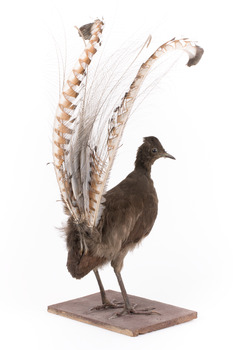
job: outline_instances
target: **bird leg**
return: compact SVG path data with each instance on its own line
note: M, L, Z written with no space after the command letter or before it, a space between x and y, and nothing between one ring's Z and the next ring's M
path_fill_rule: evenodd
M122 294L124 300L125 306L123 311L112 316L111 318L115 318L120 316L132 314L136 314L151 315L156 314L160 315L160 313L153 311L155 308L156 307L147 308L139 310L137 310L134 308L138 305L131 305L121 276L120 272L114 269L114 271L118 280L119 285L121 290L121 294Z
M95 307L91 308L91 310L101 310L111 308L122 308L124 307L124 303L119 303L114 300L111 303L108 299L106 295L106 293L102 282L99 274L98 269L94 269L93 271L94 271L99 287L101 296L102 304Z

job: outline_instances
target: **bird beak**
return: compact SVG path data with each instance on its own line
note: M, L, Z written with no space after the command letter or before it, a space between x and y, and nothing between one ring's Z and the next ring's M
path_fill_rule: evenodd
M175 157L174 157L168 153L166 152L164 152L163 155L163 157L169 158L175 160Z

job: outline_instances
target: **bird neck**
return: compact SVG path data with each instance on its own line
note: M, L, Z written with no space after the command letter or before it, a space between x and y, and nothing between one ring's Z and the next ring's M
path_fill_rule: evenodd
M136 159L135 164L135 171L139 172L150 177L151 173L151 164L149 163L143 162L139 160L141 159Z

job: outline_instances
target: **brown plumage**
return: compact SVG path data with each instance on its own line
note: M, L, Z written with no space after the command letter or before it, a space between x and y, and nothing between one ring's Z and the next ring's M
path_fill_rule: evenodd
M125 255L139 243L151 230L157 215L158 207L158 198L150 175L153 162L161 157L175 158L166 153L158 139L152 136L144 138L144 142L138 149L134 171L115 187L107 191L107 182L127 121L131 115L142 85L147 76L151 72L153 64L160 60L163 55L177 51L186 54L188 58L187 67L197 64L202 56L204 50L195 43L186 38L169 40L158 48L142 63L134 65L142 50L146 49L150 43L151 36L138 48L135 56L135 48L128 47L120 52L116 53L108 59L101 61L102 55L98 56L104 25L103 21L97 19L92 23L85 25L78 29L85 45L84 50L63 87L54 123L53 136L53 154L55 171L66 213L69 217L65 228L68 253L67 268L74 278L80 279L93 270L97 279L101 293L102 305L97 308L113 307L123 307L108 300L97 268L109 262L113 267L119 283L124 301L124 308L120 315L127 313L151 313L147 310L135 310L130 303L120 273L122 268ZM165 73L154 80L155 86ZM122 72L118 70L121 64ZM95 61L97 56L99 60Z
M105 194L105 199L103 213L97 228L89 229L87 225L83 224L75 224L71 217L69 220L67 228L67 238L68 256L67 267L72 276L76 278L82 278L92 270L97 268L110 261L119 280L124 258L130 249L131 250L144 238L149 234L157 217L158 207L158 199L151 175L151 167L156 160L162 157L175 158L166 152L160 142L156 137L145 137L143 144L139 147L135 163L135 169L120 183ZM125 307L124 312L136 312L129 303L127 295L123 290L123 282L121 281L120 285L125 301ZM80 250L80 234L85 238L85 243L88 253L83 255L79 254ZM103 307L109 306L114 307L114 304L104 301L107 297L103 291L102 295L103 303Z

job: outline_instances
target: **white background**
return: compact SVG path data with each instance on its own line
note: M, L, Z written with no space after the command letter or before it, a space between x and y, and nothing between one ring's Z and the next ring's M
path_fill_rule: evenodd
M232 54L232 12L229 1L168 1L94 1L23 1L6 1L1 7L1 73L1 243L0 247L1 285L1 341L4 349L20 348L25 349L142 349L232 349L232 297L233 293L232 274L232 174ZM135 338L117 334L47 313L47 305L90 294L99 291L94 277L91 273L80 281L73 280L66 270L66 250L64 240L57 229L65 219L59 201L59 193L52 165L45 165L52 160L51 149L51 132L58 94L58 72L53 35L59 48L64 49L63 25L68 36L75 31L72 26L87 23L101 16L131 35L136 31L149 29L154 36L164 41L176 36L184 35L198 41L205 48L205 53L199 65L190 69L184 67L176 78L167 80L160 90L153 93L152 99L140 107L134 118L129 122L110 182L109 187L123 179L132 168L136 151L144 136L153 135L159 138L167 151L176 157L177 161L161 160L154 165L152 174L160 201L159 215L151 234L140 247L126 257L123 277L129 293L199 311L198 320ZM119 290L113 272L109 266L101 272L106 289Z

